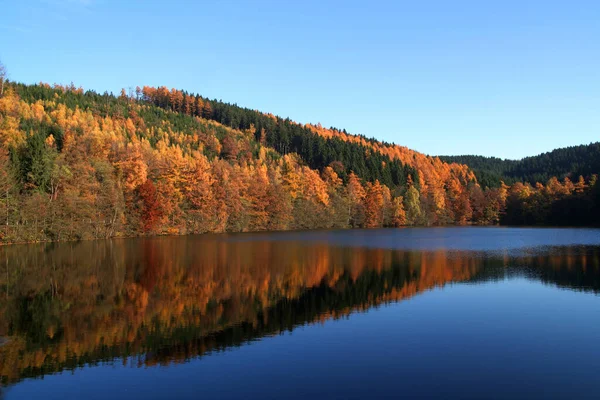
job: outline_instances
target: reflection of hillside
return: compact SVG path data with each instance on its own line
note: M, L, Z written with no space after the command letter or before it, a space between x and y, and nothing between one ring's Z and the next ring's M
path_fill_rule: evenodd
M573 290L584 291L600 292L600 248L588 246L575 246L571 247L560 247L537 249L521 252L517 255L490 258L486 263L486 268L482 268L471 280L473 282L477 281L500 280L512 277L519 276L543 282L543 283Z
M299 242L229 241L223 236L209 236L78 243L31 247L25 252L16 247L0 248L0 256L9 266L0 279L3 297L0 301L0 336L11 336L11 342L0 348L0 373L5 381L15 381L27 376L38 376L88 363L144 354L140 361L145 365L174 362L293 328L298 325L340 316L386 302L397 301L445 283L503 276L506 264L526 266L529 271L539 271L542 280L575 287L599 288L599 249L583 249L534 254L515 258L486 258L473 253L439 251L429 252L411 252L379 249L347 248Z

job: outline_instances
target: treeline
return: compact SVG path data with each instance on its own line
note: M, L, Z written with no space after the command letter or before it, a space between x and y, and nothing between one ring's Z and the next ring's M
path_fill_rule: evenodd
M516 183L510 189L506 204L507 211L501 220L502 223L512 225L600 226L600 186L597 182L597 175L592 175L588 182L581 175L577 182L573 183L568 177L561 182L555 177L551 178L545 186L539 183L533 186L528 183Z
M83 239L122 236L326 228L344 228L419 225L522 223L550 223L548 212L527 218L530 202L527 196L517 197L521 203L507 202L511 188L504 186L482 188L471 171L464 165L446 163L399 146L384 144L338 130L306 125L180 91L146 87L118 96L97 93L70 86L28 85L8 83L0 100L0 237L3 242ZM543 196L544 210L556 209L555 202L585 203L588 210L596 211L598 202L591 177L584 181L582 190L567 190L564 197ZM588 224L596 220L572 214L551 212L553 216L560 215L564 224ZM531 187L530 193L544 192L539 188Z
M527 182L534 186L537 182L547 182L553 177L560 179L568 177L573 180L581 175L589 179L592 175L600 173L600 142L562 148L538 155L517 160L507 160L494 157L487 157L471 155L457 156L439 156L444 161L465 164L472 168L476 175L479 183L485 187L497 187L503 182L510 184L518 182Z

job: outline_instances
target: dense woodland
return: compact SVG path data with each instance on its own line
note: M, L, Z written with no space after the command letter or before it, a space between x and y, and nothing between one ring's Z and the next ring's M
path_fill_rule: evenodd
M480 184L485 187L498 187L502 182L509 184L520 182L527 182L534 186L537 182L548 182L553 176L562 179L568 177L573 180L579 176L589 177L600 172L600 142L562 148L538 155L517 160L512 160L472 155L456 156L440 156L440 159L446 162L466 164L473 170Z
M3 227L0 231L1 242L68 240L122 236L301 229L461 224L551 224L584 225L598 224L598 186L593 172L579 177L552 178L542 184L480 185L474 172L464 164L450 163L398 146L318 125L302 125L286 119L173 89L145 87L115 95L84 90L73 86L27 85L2 81L0 104L0 213Z

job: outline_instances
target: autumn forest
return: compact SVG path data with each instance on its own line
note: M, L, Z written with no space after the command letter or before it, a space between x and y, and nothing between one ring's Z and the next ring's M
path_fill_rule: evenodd
M84 90L73 85L21 84L3 80L0 104L0 241L5 242L57 241L147 235L333 228L362 228L472 224L551 225L600 225L600 187L597 183L597 170L568 171L539 183L502 174L506 169L497 169L493 179L469 165L473 159L463 158L464 164L419 153L401 146L381 142L338 129L305 124L174 89L147 87L123 90L119 96Z

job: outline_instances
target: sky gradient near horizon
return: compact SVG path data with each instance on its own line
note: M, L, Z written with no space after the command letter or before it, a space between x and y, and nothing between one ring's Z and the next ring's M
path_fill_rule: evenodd
M316 122L408 147L432 155L476 154L506 158L519 158L570 145L586 144L600 139L600 1L511 1L495 2L467 1L319 1L287 2L270 0L203 2L199 1L25 0L3 5L0 21L0 59L8 69L10 79L22 82L74 83L87 89L118 93L121 88L149 85L174 87L304 122Z

